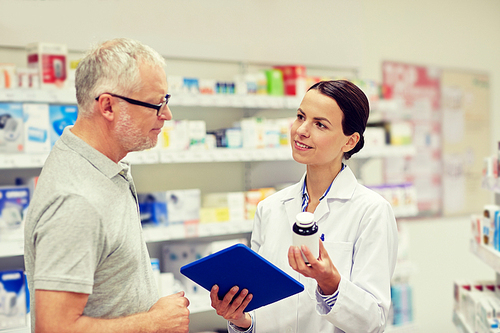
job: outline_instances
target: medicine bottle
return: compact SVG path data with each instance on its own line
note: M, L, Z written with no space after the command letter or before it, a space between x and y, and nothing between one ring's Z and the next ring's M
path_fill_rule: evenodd
M319 246L318 227L314 219L314 214L309 212L302 212L296 215L296 221L293 226L293 245L300 247L304 244L306 246L317 259L319 256ZM303 252L302 252L302 257L306 263L309 263Z

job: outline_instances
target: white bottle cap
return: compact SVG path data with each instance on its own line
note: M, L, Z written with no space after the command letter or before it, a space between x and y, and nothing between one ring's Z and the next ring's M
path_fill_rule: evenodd
M297 223L299 226L306 227L311 226L314 222L314 214L310 212L302 212L298 214L297 213L296 218Z

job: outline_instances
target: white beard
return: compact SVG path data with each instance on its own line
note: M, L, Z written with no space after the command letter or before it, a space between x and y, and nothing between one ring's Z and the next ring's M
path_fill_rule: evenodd
M139 128L134 126L131 120L131 116L127 109L122 109L122 111L116 125L115 130L115 134L119 141L122 147L128 152L145 150L151 148L155 146L157 142L156 137L154 140L147 136L142 136L141 132Z

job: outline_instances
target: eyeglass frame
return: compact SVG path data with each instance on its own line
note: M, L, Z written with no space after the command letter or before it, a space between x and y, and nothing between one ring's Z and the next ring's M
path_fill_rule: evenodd
M153 104L133 99L119 95L111 93L102 93L104 94L108 94L114 97L116 97L122 99L131 104L142 106L149 108L155 109L157 112L157 116L160 116L161 112L160 111L163 107L163 106L167 105L171 96L170 94L166 94L162 103L158 104ZM97 102L102 94L94 98Z

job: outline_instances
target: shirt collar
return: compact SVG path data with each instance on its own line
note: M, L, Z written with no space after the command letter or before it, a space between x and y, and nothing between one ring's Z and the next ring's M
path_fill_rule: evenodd
M122 174L124 176L129 177L130 171L130 166L128 162L121 161L116 163L100 152L91 146L86 142L77 136L70 130L73 126L67 126L64 130L60 138L60 139L66 146L82 156L84 158L96 168L109 178L112 178L118 174Z
M305 211L308 205L309 201L309 196L307 190L306 181L307 175L306 175L303 180L302 191L302 211ZM319 198L319 202L320 201L327 196L330 191L331 188L333 183L340 173L344 170L346 164L342 163L342 166L340 171L332 182L321 197Z

